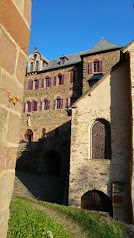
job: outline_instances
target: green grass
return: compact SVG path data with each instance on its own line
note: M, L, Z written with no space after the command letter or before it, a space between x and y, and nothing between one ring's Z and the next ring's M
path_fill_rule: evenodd
M124 238L125 236L125 230L122 224L118 222L114 221L114 220L107 224L108 223L101 222L101 220L98 220L95 214L78 209L72 208L65 206L61 206L57 204L52 204L44 202L38 202L45 206L50 206L61 211L62 213L66 214L72 219L79 223L83 228L86 232L90 238Z
M48 230L52 232L53 235L54 233L54 238L71 238L71 236L68 231L54 220L52 219L46 214L42 211L22 200L17 198L13 198L11 203L10 210L10 214L9 227L7 237L8 238L49 238L49 235L45 234L43 234L43 231Z
M54 238L74 238L69 232L70 227L67 227L67 229L59 224L58 222L47 215L41 208L37 208L36 205L40 205L48 208L52 211L56 211L56 217L60 216L60 218L64 214L71 223L75 222L78 226L82 228L83 232L83 236L84 238L86 233L88 235L85 237L94 238L125 238L123 225L113 220L106 222L102 222L95 214L78 209L68 207L35 200L36 199L26 199L25 201L19 198L13 198L11 203L10 210L11 213L9 223L9 228L7 238L50 238L47 234L42 235L44 230L50 230L52 233ZM30 202L35 203L35 206L30 204Z

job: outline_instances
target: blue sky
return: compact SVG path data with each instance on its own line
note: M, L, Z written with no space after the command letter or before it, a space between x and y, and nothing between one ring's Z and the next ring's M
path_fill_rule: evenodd
M120 45L125 45L129 43L134 37L134 7L133 9L134 0L67 0L32 0L32 14L31 35L29 47L29 54L34 51L34 46L38 46L38 51L44 55L47 59L51 59L59 57L63 55L67 55L89 49L93 47L99 40L102 37L115 44Z

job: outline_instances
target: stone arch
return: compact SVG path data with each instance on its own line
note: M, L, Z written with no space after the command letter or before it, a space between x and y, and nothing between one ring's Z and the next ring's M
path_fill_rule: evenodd
M103 119L97 119L93 125L92 124L91 131L91 158L94 159L110 159L111 157L111 133L110 124L107 120Z
M27 129L25 133L25 140L28 142L32 142L33 140L33 131L31 129Z
M45 153L45 157L46 163L47 171L46 171L48 175L60 176L61 174L61 167L62 159L59 153L55 151L51 150L53 151L48 151Z
M99 211L108 212L110 216L113 216L113 210L112 201L106 194L99 190L94 190L96 189L88 191L86 193L82 195L81 200L81 208L83 209Z

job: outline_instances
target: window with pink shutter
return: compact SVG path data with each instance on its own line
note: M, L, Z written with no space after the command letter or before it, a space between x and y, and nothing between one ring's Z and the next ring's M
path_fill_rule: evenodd
M33 82L31 78L28 82L28 90L32 90L33 88Z
M51 77L47 76L45 78L46 83L45 84L46 87L50 87L51 85Z
M27 111L30 112L31 112L31 102L29 101L27 101Z
M41 83L41 87L44 88L44 78L42 78Z
M92 62L89 62L88 65L88 73L91 74L92 72Z
M64 73L62 76L62 85L64 85Z
M39 65L39 61L36 61L36 64L35 71L38 71Z
M76 71L72 70L70 72L70 83L73 83L75 80L75 72Z
M56 76L54 76L54 86L56 86Z
M62 74L58 74L58 85L62 85L63 83L62 84L63 80L63 75Z
M48 99L44 99L44 110L48 110L49 108L49 103Z
M63 107L63 98L57 97L55 101L55 109L62 109Z

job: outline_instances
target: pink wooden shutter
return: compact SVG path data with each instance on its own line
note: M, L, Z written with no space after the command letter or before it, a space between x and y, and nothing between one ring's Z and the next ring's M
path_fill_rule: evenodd
M32 91L33 87L33 80L31 80L30 86L31 84L30 88Z
M88 73L92 73L92 62L89 62L88 65Z
M62 76L62 85L64 85L64 73Z
M41 87L44 88L44 78L42 78Z
M49 87L51 87L51 76L49 79Z
M30 102L28 102L28 112L31 112L32 108L32 103Z
M60 108L63 108L63 98L61 98Z
M56 76L54 76L54 86L56 86Z
M66 107L68 107L68 98L66 98Z
M99 61L99 72L102 72L103 70L103 66L102 61Z
M34 101L34 111L37 111L37 101Z

